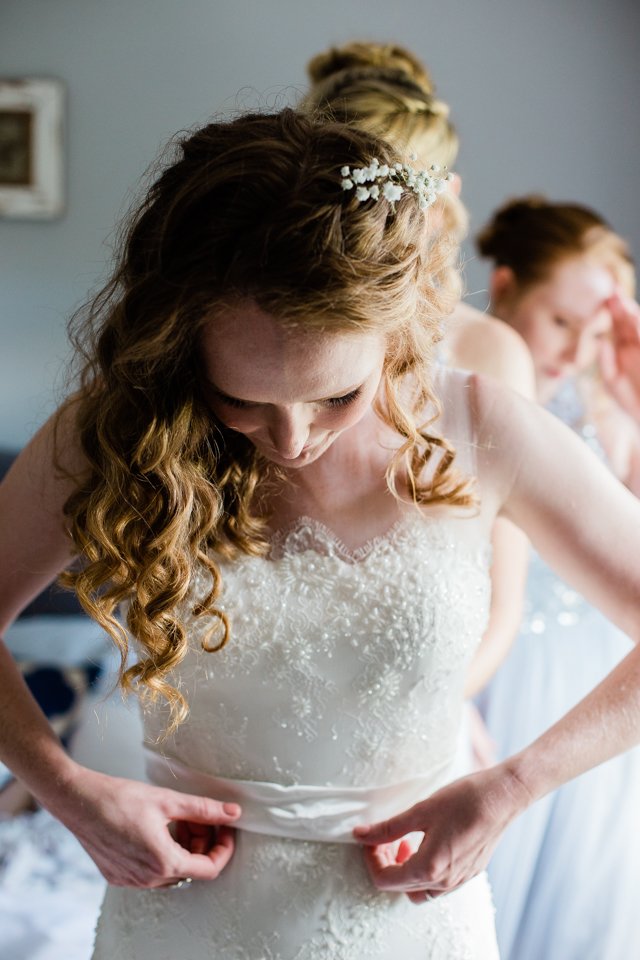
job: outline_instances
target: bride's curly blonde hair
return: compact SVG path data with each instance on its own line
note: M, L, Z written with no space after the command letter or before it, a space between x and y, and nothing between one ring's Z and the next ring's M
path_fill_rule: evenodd
M424 411L435 409L428 373L442 318L451 310L459 289L448 248L428 230L428 215L409 190L393 205L384 200L361 202L341 187L341 166L365 166L375 157L388 165L399 159L388 145L369 134L336 123L316 122L288 109L274 115L253 114L206 126L176 143L177 155L156 181L126 229L121 255L109 283L72 322L71 333L81 359L79 387L63 408L75 421L88 468L64 507L81 565L64 575L86 609L116 641L122 655L121 685L169 701L171 729L185 718L188 705L168 677L186 654L188 641L179 610L190 603L194 615L212 618L203 649L214 652L226 642L230 630L224 612L215 606L222 585L216 558L268 552L267 521L259 494L269 467L247 438L216 421L202 396L198 348L200 332L231 304L248 297L284 325L332 333L381 331L388 343L378 415L405 439L389 466L388 484L396 496L400 469L416 504L472 504L469 482L453 469L454 451L445 439L428 434ZM127 635L114 614L121 601L128 602L127 624L139 647L139 662L127 665ZM195 601L189 587L199 566L209 571L212 579L209 594ZM437 464L428 482L423 481L424 467L435 451Z

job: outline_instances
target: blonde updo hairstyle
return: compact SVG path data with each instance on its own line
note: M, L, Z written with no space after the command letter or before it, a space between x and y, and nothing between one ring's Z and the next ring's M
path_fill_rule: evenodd
M299 109L350 124L384 139L402 151L417 154L417 165L425 169L434 164L451 169L459 150L458 136L449 116L449 106L435 95L435 88L426 66L408 50L399 45L362 42L353 42L318 54L306 67L312 85L299 104ZM460 243L468 229L468 217L464 206L455 194L448 191L437 200L443 217L442 229Z
M635 264L627 242L615 232L605 219L588 207L580 204L553 202L539 195L529 195L509 201L496 212L477 237L477 246L481 255L493 261L495 267L506 266L512 270L518 286L518 295L524 294L530 288L546 281L556 266L569 259L585 255L608 268L627 293L633 296L635 291Z
M336 333L381 331L388 345L383 374L383 400L375 410L404 440L388 471L388 485L397 496L397 473L402 467L416 504L472 504L467 481L453 467L454 451L446 441L431 435L424 420L432 395L428 371L442 316L451 309L458 293L457 277L410 189L393 205L385 200L360 202L341 186L341 166L367 166L373 157L390 164L399 159L389 145L362 131L284 111L274 115L247 114L229 122L213 123L176 142L174 158L154 183L124 233L121 254L109 284L72 322L72 336L82 359L79 387L64 409L74 416L89 469L64 507L82 565L65 575L86 609L115 640L122 655L121 686L169 701L171 730L186 716L187 703L167 677L187 653L184 613L212 618L203 649L214 652L228 640L230 625L216 603L222 584L217 558L268 552L266 522L259 495L272 469L246 437L217 423L203 397L198 342L204 324L211 325L228 306L250 298L286 327ZM115 617L116 606L126 600L128 626L138 645L139 661L127 665L127 635ZM194 574L203 567L211 577L206 596L193 597ZM420 477L434 451L436 466L429 484Z

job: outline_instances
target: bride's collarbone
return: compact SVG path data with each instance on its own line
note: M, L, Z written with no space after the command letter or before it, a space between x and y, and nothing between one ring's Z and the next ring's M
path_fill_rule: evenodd
M399 502L386 487L383 491L363 493L354 496L353 490L336 490L334 496L320 500L309 497L297 497L274 503L269 513L269 527L273 533L292 527L304 517L329 530L348 547L354 549L387 533L413 506Z
M358 546L383 535L409 511L415 509L410 502L408 479L401 475L395 478L399 496L394 495L389 488L386 477L390 451L376 445L374 459L370 450L365 458L340 456L335 462L320 465L318 470L306 471L304 476L294 474L270 490L268 496L262 500L261 511L268 519L269 528L273 533L292 527L302 518L307 518L329 529L347 546Z

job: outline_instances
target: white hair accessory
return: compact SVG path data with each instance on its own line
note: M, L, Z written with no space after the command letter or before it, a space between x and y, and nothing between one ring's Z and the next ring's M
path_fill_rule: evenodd
M410 166L398 162L391 166L379 163L378 159L373 159L368 167L353 168L346 166L341 167L342 185L343 190L356 189L356 199L360 202L370 199L377 201L381 196L393 206L406 190L412 191L418 198L420 208L426 208L435 202L438 195L445 189L446 183L452 180L452 174L444 170L441 174L438 165L432 165L429 171L417 170Z

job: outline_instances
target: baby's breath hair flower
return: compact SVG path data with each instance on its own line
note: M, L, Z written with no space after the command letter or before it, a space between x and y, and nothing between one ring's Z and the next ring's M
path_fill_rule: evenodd
M386 164L381 164L374 158L368 167L352 168L344 165L340 171L342 179L340 184L345 191L355 189L356 198L360 203L370 199L377 201L381 196L393 206L406 190L413 192L418 198L420 208L425 208L434 203L438 195L445 189L446 183L452 179L452 175L445 169L441 172L439 167L434 164L429 171L417 170L410 166L397 162L391 167Z

